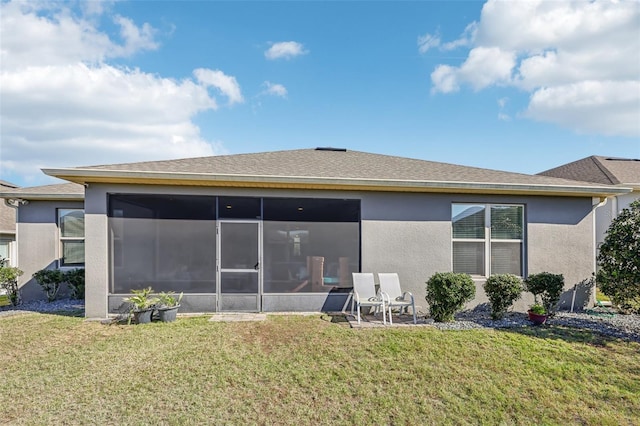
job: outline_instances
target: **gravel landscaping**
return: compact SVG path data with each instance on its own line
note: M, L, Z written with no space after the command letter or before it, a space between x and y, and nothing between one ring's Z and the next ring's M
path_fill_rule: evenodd
M560 311L553 317L548 319L545 326L563 326L594 331L604 335L636 341L640 341L640 315L628 315L601 313L574 312ZM466 311L456 314L456 321L449 323L436 323L427 318L425 322L434 326L439 329L456 330L479 328L509 328L528 327L532 326L526 313L514 312L508 312L502 320L491 320L490 315L490 308L481 306L473 310Z
M84 300L68 299L60 299L52 302L48 302L44 300L30 302L21 304L17 307L5 306L0 307L0 317L37 312L41 313L64 312L84 310Z
M574 313L560 311L552 318L548 319L546 326L563 326L594 331L604 335L640 342L640 315L602 314L592 314L584 312ZM484 305L472 310L464 311L456 315L456 321L448 323L437 323L428 317L418 323L429 325L444 330L462 330L482 328L507 328L530 327L531 325L526 313L514 312L508 312L502 320L490 320L490 309ZM35 312L46 313L84 310L84 300L62 299L50 303L45 301L36 301L22 304L16 308L9 306L0 307L0 317L4 317L18 314Z

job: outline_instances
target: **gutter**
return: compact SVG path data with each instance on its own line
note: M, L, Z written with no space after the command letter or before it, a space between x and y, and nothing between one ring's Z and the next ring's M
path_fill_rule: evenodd
M75 169L42 169L45 174L80 184L91 183L132 183L216 186L283 188L287 189L304 188L319 188L345 190L398 191L405 192L443 192L525 194L590 196L603 197L631 192L633 188L595 185L586 186L576 185L554 185L507 183L403 180L370 179L360 178L332 178L293 176L245 175L225 174L193 173L181 172L177 173L165 172Z
M71 200L80 201L84 200L84 194L70 194L34 193L33 194L16 192L6 193L0 193L0 198L5 198L5 205L16 209L20 205L25 205L29 203L29 200L38 201L65 200ZM13 205L7 203L11 201L18 203Z

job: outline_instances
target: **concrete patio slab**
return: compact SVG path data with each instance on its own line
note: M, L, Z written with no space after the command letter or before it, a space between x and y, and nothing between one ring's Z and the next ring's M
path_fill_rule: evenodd
M413 315L393 315L393 324L390 324L387 317L387 323L385 326L381 315L362 315L360 324L358 324L356 316L346 313L345 316L351 328L366 328L389 327L418 327L431 326L434 320L426 320L424 316L417 315L417 324L413 324Z
M238 322L263 321L267 319L267 314L263 313L217 313L213 314L209 321L214 322Z

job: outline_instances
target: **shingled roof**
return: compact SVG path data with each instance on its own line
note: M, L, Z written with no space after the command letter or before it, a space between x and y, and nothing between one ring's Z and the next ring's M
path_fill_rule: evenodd
M0 191L0 198L11 199L38 200L80 200L84 199L84 186L76 183L64 183L60 184L56 184L30 187L7 189Z
M47 174L78 183L98 182L249 187L290 188L309 188L429 192L539 193L557 195L565 194L597 195L626 192L622 189L549 177L514 173L407 158L331 148L294 150L145 162L42 170Z
M590 156L537 174L543 176L548 176L587 182L616 185L626 185L640 187L640 159L635 159L595 156Z
M16 188L19 186L12 183L2 180L0 180L0 189L7 188Z

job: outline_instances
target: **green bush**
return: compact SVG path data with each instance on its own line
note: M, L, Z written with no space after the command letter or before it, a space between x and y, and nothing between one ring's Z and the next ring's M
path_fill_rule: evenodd
M153 307L158 303L159 299L156 297L150 297L153 292L152 287L148 287L140 290L131 290L132 296L123 299L123 301L129 303L131 312L136 311L140 311L148 309Z
M516 300L520 298L523 290L522 280L514 274L497 274L489 277L484 285L484 290L491 304L491 317L496 320L502 319L507 310Z
M448 322L454 320L454 314L462 308L466 302L472 300L475 296L475 285L469 274L448 272L446 273L436 273L427 281L426 294L426 300L429 304L430 309L430 313L436 322Z
M529 275L524 282L526 290L534 294L535 302L538 303L538 297L540 297L545 310L551 316L555 313L562 291L564 288L564 278L562 274L554 274L547 272L541 272L541 273Z
M20 302L20 292L17 281L19 276L23 275L23 271L15 267L8 266L7 260L0 258L0 287L6 291L8 300L12 306L17 306Z
M84 269L76 269L70 270L64 273L63 281L67 282L70 288L70 296L75 299L85 299L85 273Z
M183 297L183 293L181 293L176 297L174 292L170 291L168 292L162 292L157 295L158 305L159 307L166 308L174 307L179 305Z
M636 200L621 212L612 222L607 232L604 242L600 245L597 259L599 267L596 278L598 286L622 312L640 312L640 200Z
M55 269L52 270L44 269L38 271L33 274L33 278L35 279L45 292L47 296L47 300L51 302L55 300L57 296L61 283L64 282L65 277L63 272L59 270Z

